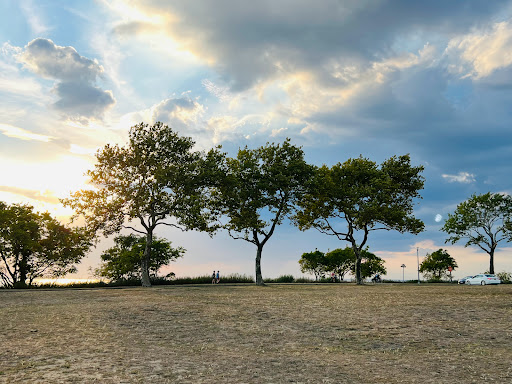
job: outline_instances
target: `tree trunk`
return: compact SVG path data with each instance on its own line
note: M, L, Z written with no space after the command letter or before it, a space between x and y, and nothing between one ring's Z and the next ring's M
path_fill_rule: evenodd
M13 287L22 289L27 288L27 284L26 283L28 271L27 272L28 266L27 257L23 255L22 254L21 259L19 265L19 280L13 282Z
M263 246L258 246L257 248L257 252L255 264L256 280L256 285L263 286L265 285L262 278L261 269L261 258Z
M492 274L494 274L494 249L491 249L490 254L489 252L490 260L489 273Z
M152 230L148 230L146 237L146 244L144 252L144 256L143 258L141 267L142 271L142 287L151 287L151 283L149 273L149 266L151 254L151 250L153 235Z
M357 285L362 285L363 283L361 275L361 260L360 253L358 252L356 252L356 264L355 268L356 272L356 281Z

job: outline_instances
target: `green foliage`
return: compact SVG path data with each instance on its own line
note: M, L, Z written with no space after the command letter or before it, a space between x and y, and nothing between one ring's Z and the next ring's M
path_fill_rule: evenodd
M325 268L327 272L334 272L338 276L341 281L343 281L345 274L351 271L354 267L356 258L353 249L349 247L343 249L339 248L326 253L324 262L325 264Z
M325 254L323 252L316 250L314 252L304 253L299 261L300 266L303 273L309 272L315 275L315 281L321 281L326 272L333 272L337 274L342 281L347 272L351 272L355 275L356 265L356 258L354 250L350 247L342 249L336 249ZM364 279L372 276L378 273L384 276L387 272L384 265L385 261L366 249L361 250L361 277ZM326 280L330 281L328 277Z
M376 230L395 230L401 233L409 232L415 234L424 230L424 223L413 216L413 198L420 198L419 191L423 188L424 179L421 175L423 166L411 167L409 155L389 158L379 166L374 162L364 158L350 159L343 164L339 163L329 168L325 165L316 169L313 177L299 203L301 208L295 217L295 223L302 231L313 227L325 234L335 236L340 240L349 242L354 250L356 258L356 279L358 284L362 283L361 266L361 253L365 246L370 232Z
M209 188L215 184L215 178L220 174L216 163L224 157L215 149L206 154L193 151L194 142L189 137L181 137L170 128L158 122L152 126L142 123L130 128L128 145L122 147L115 145L107 145L96 153L97 160L94 169L87 172L94 189L77 191L68 199L63 200L64 204L73 208L77 215L84 215L88 227L96 231L102 231L105 236L118 232L123 228L128 228L145 235L148 243L143 261L142 280L144 286L150 286L149 266L151 262L151 247L153 232L158 225L166 225L184 230L195 229L212 232L217 228L213 223L216 218L216 213L211 202L212 195ZM130 224L135 220L141 226L135 227Z
M142 264L144 257L144 253L146 246L146 237L131 235L125 236L119 236L115 238L115 246L105 251L101 256L102 264L95 272L95 276L106 278L113 281L141 279L142 269ZM149 270L151 278L156 278L159 270L162 266L167 265L178 258L183 256L185 251L182 247L176 248L172 248L170 242L162 239L153 238L151 246L151 257L149 265Z
M261 272L261 258L263 247L273 234L277 226L281 224L283 220L295 212L296 205L304 186L310 175L310 168L304 160L304 154L301 148L292 145L288 138L282 145L273 143L253 150L246 148L239 150L236 158L226 158L225 169L226 175L219 189L220 194L218 201L220 209L227 220L223 226L229 233L232 238L245 240L255 245L257 249L256 256L256 284L263 284Z
M263 280L267 283L294 283L295 281L295 279L293 275L283 275L276 278L266 278Z
M503 271L496 274L496 276L500 279L502 283L508 284L512 283L512 273Z
M489 193L478 195L473 195L467 200L459 204L453 214L449 214L442 230L451 236L445 241L454 244L462 239L466 239L465 248L474 244L489 254L490 261L490 265L489 269L490 273L494 273L494 253L498 243L504 241L508 242L512 240L512 196L496 193Z
M174 285L197 284L212 284L212 277L209 275L202 275L204 276L192 277L183 277L175 278L168 283ZM252 277L240 274L230 274L225 276L221 276L221 284L234 284L253 283L255 282Z
M381 258L370 252L366 249L361 251L361 275L362 279L371 277L376 274L385 275L387 271L384 265L385 261ZM355 261L355 254L352 248L348 247L347 246L346 250L351 252L353 260ZM355 274L355 262L353 262L351 268L352 273Z
M316 250L312 252L303 253L299 261L301 272L314 274L316 282L322 277L323 277L326 271L326 261L325 254L320 251Z
M432 280L440 281L444 277L448 275L448 268L451 267L454 271L458 266L454 258L449 255L447 251L442 249L439 249L431 254L427 254L426 258L423 261L420 265L420 271L427 279Z
M79 263L91 247L93 237L91 233L81 227L70 228L61 224L48 213L35 213L32 206L15 204L10 205L0 202L0 281L5 287L24 288L33 284L34 279L41 277L60 277L76 271L75 264Z

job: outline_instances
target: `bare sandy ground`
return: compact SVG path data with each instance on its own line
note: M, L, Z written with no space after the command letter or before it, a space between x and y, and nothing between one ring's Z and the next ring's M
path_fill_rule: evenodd
M30 290L20 291L0 290L0 383L447 383L512 382L512 286L479 286L384 284L358 287L350 284L320 285L224 286L172 286L151 288Z

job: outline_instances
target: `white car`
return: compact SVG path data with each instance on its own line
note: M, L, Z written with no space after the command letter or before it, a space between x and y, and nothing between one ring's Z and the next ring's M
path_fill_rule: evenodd
M501 280L493 274L479 274L472 277L467 278L465 281L465 285L479 285L496 284L500 284Z

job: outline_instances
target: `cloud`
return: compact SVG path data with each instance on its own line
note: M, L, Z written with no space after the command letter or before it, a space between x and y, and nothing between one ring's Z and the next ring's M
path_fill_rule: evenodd
M54 195L52 191L41 191L21 188L8 186L0 186L0 192L6 192L22 196L38 201L40 201L52 204L59 204L59 198Z
M450 69L464 77L472 77L476 79L480 79L489 76L498 70L508 67L512 64L512 55L509 54L512 49L512 23L508 21L496 23L486 30L472 33L455 38L450 41L446 50L446 55L450 56L453 61L450 66ZM458 62L454 60L458 58Z
M106 91L95 86L96 81L103 76L103 67L96 61L82 56L71 46L66 47L55 45L50 39L37 38L29 43L17 57L18 61L31 71L45 78L56 80L57 82L53 91L58 95L59 99L54 105L56 109L73 119L101 119L104 113L116 103L111 91Z
M440 214L436 214L435 217L435 222L441 222L441 221L443 218L444 217Z
M452 182L463 183L467 184L472 183L476 181L475 176L474 174L471 174L467 172L460 172L456 175L443 174L442 177L449 182L452 183Z
M29 0L21 0L20 3L20 7L26 18L29 25L32 30L36 35L40 35L47 32L50 28L46 26L41 16L41 14L36 7L33 1Z
M33 133L23 129L11 125L5 124L0 124L0 131L6 136L23 140L31 140L45 142L49 142L55 139L50 136L42 135Z
M267 2L239 3L235 4L231 1L207 0L199 2L164 1L158 0L137 0L129 3L142 14L143 24L138 20L125 21L115 29L120 34L140 34L146 32L149 23L174 39L181 49L190 51L216 68L233 90L243 90L289 72L312 71L320 75L332 60L338 61L343 67L365 67L377 57L385 57L396 48L396 41L412 39L423 33L434 31L439 36L451 36L468 32L472 26L503 8L507 1L499 1L483 4L477 0L468 1L464 7L452 2L434 1L424 3L405 1L344 1L328 0L319 3L311 0L273 2L271 6ZM332 77L330 81L343 81Z

